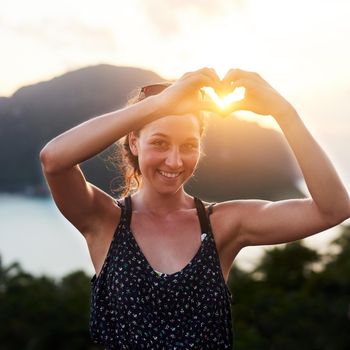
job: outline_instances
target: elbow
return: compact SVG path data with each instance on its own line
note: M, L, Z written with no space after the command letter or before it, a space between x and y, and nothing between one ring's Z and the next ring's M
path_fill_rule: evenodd
M41 163L44 164L45 160L46 162L47 157L47 153L45 149L45 148L46 147L42 148L39 154L39 158Z
M55 169L54 168L55 161L53 161L53 159L51 151L48 150L47 146L45 146L40 152L39 154L40 162L42 166L43 171L46 173L54 173Z
M348 195L347 193L345 198L344 205L343 204L342 209L339 210L339 219L338 217L339 223L340 223L350 218L350 199Z
M39 156L40 162L42 166L43 171L47 173L48 171L48 157L49 159L48 153L45 149L45 146L40 152Z
M349 201L343 215L340 218L340 220L339 224L340 223L350 218L350 203Z
M58 174L71 168L79 163L70 165L65 157L65 155L58 152L54 145L49 143L40 151L39 156L42 168L44 173L53 175Z
M339 224L350 218L350 200L348 197L347 199L344 204L344 205L338 207L338 209L332 214L334 215L329 216L330 225L335 226Z

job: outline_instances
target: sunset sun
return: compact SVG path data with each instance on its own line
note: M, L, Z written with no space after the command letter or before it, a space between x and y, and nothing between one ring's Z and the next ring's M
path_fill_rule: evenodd
M201 90L207 95L217 104L220 109L224 109L229 105L234 102L239 101L243 99L245 95L245 88L243 87L238 87L232 92L228 94L223 96L219 96L212 87L203 87Z

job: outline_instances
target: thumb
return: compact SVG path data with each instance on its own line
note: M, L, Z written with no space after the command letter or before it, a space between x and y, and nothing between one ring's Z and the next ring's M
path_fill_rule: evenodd
M243 98L243 100L237 101L232 103L228 105L223 109L222 109L220 114L225 117L226 117L235 112L241 110L246 110L248 109L246 103Z
M215 103L216 102L210 101L200 101L196 107L196 110L199 111L203 110L204 111L208 111L217 113L221 110L220 109Z

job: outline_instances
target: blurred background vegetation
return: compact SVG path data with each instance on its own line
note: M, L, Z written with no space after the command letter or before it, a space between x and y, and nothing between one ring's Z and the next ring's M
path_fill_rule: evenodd
M275 247L268 250L252 272L247 272L232 266L229 277L228 285L233 295L232 315L236 350L268 349L301 350L319 349L338 350L348 349L350 342L350 226L342 226L341 236L333 243L333 254L322 255L311 249L304 246L301 241ZM101 349L90 342L88 330L90 299L90 277L83 271L73 272L58 280L45 276L36 277L24 271L17 262L5 267L0 261L0 346L1 350L24 349Z

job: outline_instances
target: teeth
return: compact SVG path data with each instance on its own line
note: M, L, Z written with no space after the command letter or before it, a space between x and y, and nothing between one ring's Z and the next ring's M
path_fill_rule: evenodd
M162 174L162 175L167 177L174 178L178 176L180 174L178 173L170 173L159 170L160 174Z

